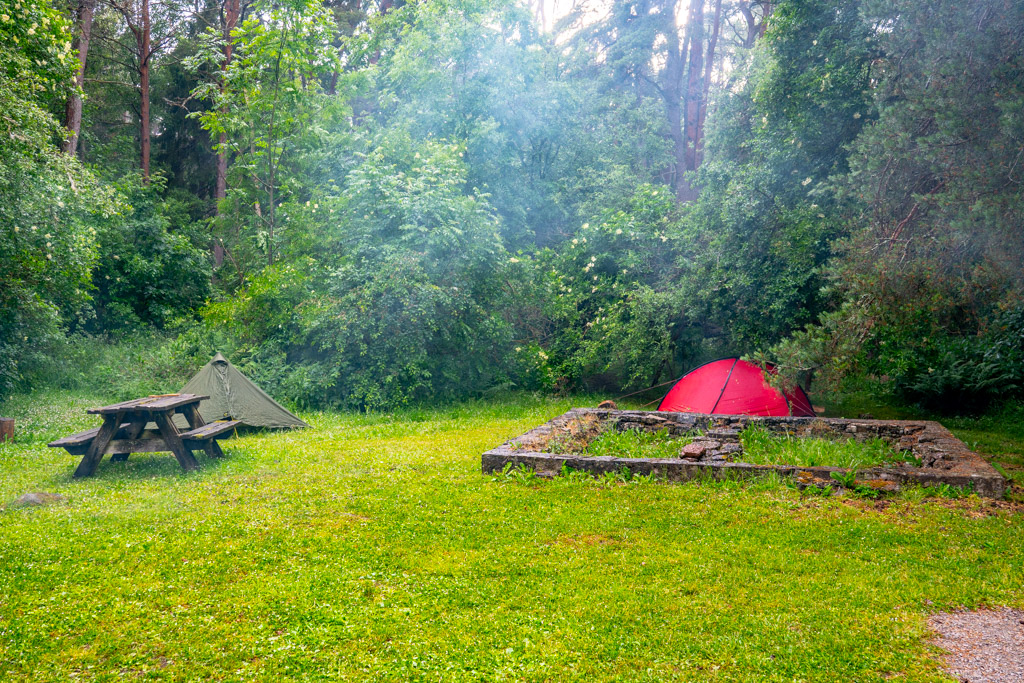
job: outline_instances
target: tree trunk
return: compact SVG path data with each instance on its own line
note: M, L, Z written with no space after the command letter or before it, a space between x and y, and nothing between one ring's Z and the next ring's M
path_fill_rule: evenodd
M669 33L667 60L665 68L666 80L663 90L669 131L673 144L673 153L675 165L672 175L672 186L678 196L681 186L685 164L685 154L686 144L684 130L682 98L682 81L683 77L685 42L681 51L677 34L672 40L672 33Z
M76 13L77 30L74 40L73 47L77 52L79 64L76 73L76 91L70 96L66 105L66 126L70 132L69 137L65 140L63 148L66 153L73 155L77 153L78 139L80 134L82 114L82 104L81 91L84 86L84 78L94 13L95 0L80 0Z
M141 29L136 33L139 53L140 94L141 98L140 107L140 139L141 167L144 183L148 184L150 177L151 136L150 109L150 73L151 29L149 7L149 0L141 0Z
M759 1L756 0L739 6L739 10L743 15L746 23L747 33L741 44L745 48L752 48L758 38L763 36L767 27L767 20L771 14L774 8L773 2ZM754 6L761 7L761 16L759 20L754 15L752 9Z
M2 442L14 439L15 418L6 418L0 417L0 442Z
M689 21L689 61L687 71L687 81L684 111L684 160L682 174L696 170L697 166L697 150L700 143L699 136L699 122L703 90L703 67L704 47L703 43L704 29L703 0L692 0ZM691 180L682 175L677 187L677 196L680 201L694 201L699 191L692 184Z
M716 0L712 34L708 46L703 82L703 89L698 122L698 134L697 157L696 162L698 168L703 161L704 147L704 133L714 61L718 38L720 33L722 0Z
M223 7L224 11L223 36L224 40L222 70L227 70L232 58L233 46L231 40L231 33L237 24L240 14L240 0L225 0ZM228 161L226 145L227 140L225 132L218 135L217 171L215 197L218 203L217 213L220 213L219 204L226 196L227 180L226 180ZM226 84L222 82L221 86L222 92ZM222 261L222 254L217 264L218 266Z

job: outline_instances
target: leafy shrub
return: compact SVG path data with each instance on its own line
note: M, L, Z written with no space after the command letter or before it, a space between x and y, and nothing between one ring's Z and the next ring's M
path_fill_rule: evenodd
M288 263L280 262L248 277L245 287L228 300L209 304L202 313L207 324L231 331L239 364L285 397L308 406L340 405L373 410L392 408L423 399L464 397L516 380L509 326L495 311L503 253L494 216L485 197L467 189L460 146L440 141L415 141L406 133L396 131L379 139L345 180L345 194L314 200L311 207L291 206L281 214L301 217L307 228L318 221L324 238L307 245L308 255Z
M138 177L130 176L121 183L119 190L132 207L115 221L110 221L99 231L99 258L93 277L95 292L93 297L97 320L89 326L92 330L116 331L147 325L164 327L174 318L194 313L211 294L211 271L205 247L207 239L204 225L197 220L196 211L176 196L164 197L161 179L157 178L148 186L142 184Z
M89 298L90 271L97 255L93 216L117 210L109 191L99 186L92 174L55 145L64 130L50 111L70 93L76 59L66 47L70 42L70 27L63 13L49 3L35 2L17 3L1 0L0 13L13 18L0 23L0 229L0 398L25 385L30 374L51 364L53 351L62 338L64 326L81 311Z

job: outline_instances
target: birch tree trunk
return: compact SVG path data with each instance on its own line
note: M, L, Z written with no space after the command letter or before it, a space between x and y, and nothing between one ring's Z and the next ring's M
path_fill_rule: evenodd
M76 74L76 90L67 100L65 122L70 134L63 144L64 152L74 156L77 152L78 140L80 134L82 117L82 104L81 92L84 86L84 78L94 13L95 0L80 0L76 12L76 20L77 28L74 40L73 47L77 52L79 64Z

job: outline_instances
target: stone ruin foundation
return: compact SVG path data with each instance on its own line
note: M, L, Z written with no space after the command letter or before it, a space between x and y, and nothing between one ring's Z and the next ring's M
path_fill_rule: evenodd
M484 473L500 472L506 465L524 466L549 477L558 474L564 466L597 474L628 469L632 474L657 476L676 481L710 477L717 479L756 477L771 472L794 479L801 486L838 486L831 473L848 474L846 468L744 464L739 434L749 426L758 425L771 433L802 438L849 439L862 440L881 438L898 451L909 452L920 464L901 462L856 470L855 483L883 491L897 491L904 485L938 486L945 485L966 488L982 496L997 498L1004 496L1006 480L990 465L938 422L795 417L763 417L575 408L483 454L481 467ZM700 432L689 444L681 447L679 458L667 459L592 456L553 452L566 442L584 443L611 429L656 431L666 430L669 436L684 437Z

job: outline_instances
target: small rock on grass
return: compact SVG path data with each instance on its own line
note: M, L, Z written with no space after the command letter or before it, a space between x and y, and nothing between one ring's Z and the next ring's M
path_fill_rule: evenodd
M58 494L43 492L33 492L24 494L6 506L10 509L18 509L32 507L41 507L58 503L66 500L64 496Z
M680 454L682 458L691 459L697 459L704 455L707 449L707 442L695 441L684 446L681 451Z

